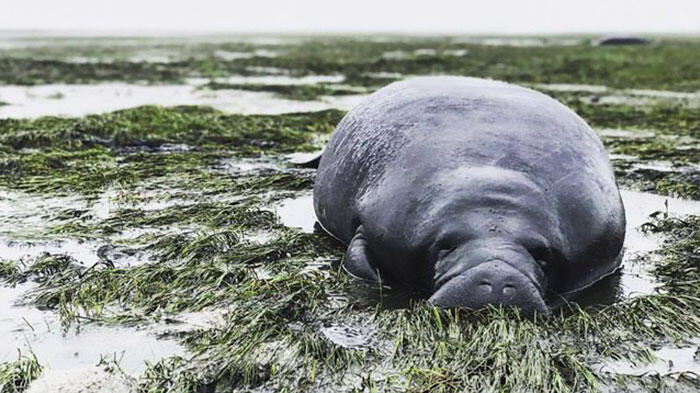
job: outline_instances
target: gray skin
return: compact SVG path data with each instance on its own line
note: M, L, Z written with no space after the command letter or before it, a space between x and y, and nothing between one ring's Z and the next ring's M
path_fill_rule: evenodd
M314 205L318 221L326 231L349 246L342 264L350 274L361 279L416 287L428 293L430 303L443 307L479 308L489 304L513 305L527 312L547 313L547 296L579 290L614 272L621 260L625 226L624 209L607 153L593 130L570 109L544 94L518 86L484 79L440 76L415 78L389 85L368 97L344 117L331 137L319 162L314 191Z

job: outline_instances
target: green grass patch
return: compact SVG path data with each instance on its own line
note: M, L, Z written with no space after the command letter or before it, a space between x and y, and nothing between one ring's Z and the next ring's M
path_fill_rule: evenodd
M685 135L700 139L700 114L697 108L691 108L680 105L656 105L649 107L640 107L623 105L601 104L586 104L579 101L564 101L568 105L588 122L594 128L605 128L655 130L665 134L680 136Z
M194 107L163 108L159 107L142 107L105 114L74 118L45 117L35 120L0 120L0 186L35 193L98 193L110 186L125 188L154 177L188 177L197 181L223 181L224 176L210 173L212 168L224 158L312 150L317 149L316 139L331 132L343 113L333 110L309 113L272 116L254 115L227 115L206 108ZM237 179L241 186L254 186L260 179ZM274 188L274 183L282 180L283 176L267 180L269 185Z
M332 110L301 114L277 115L229 115L204 107L179 107L167 108L152 106L145 106L101 115L91 115L80 118L45 117L35 120L0 119L0 127L3 131L0 137L0 144L16 149L37 148L51 148L69 150L98 146L114 148L135 147L157 147L166 144L177 144L207 148L223 147L251 154L263 151L276 152L288 152L306 149L314 133L330 133L342 116L341 112Z
M42 371L42 367L39 363L36 357L32 354L31 356L20 357L18 360L10 362L0 363L0 393L21 393L25 391L31 382L39 376Z

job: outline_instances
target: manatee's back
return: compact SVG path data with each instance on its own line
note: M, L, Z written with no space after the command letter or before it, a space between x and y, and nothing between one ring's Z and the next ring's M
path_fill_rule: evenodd
M624 214L619 221L621 204L606 152L593 132L577 115L556 101L538 92L505 83L465 77L421 77L395 83L376 92L347 114L331 137L319 165L314 192L316 215L324 228L345 242L351 239L360 215L358 202L367 196L384 176L418 176L462 166L496 166L532 174L532 180L557 199L564 200L561 213L572 217L564 223L584 219L594 226L602 221L590 211L610 216L613 224L605 223L599 231L624 230ZM574 226L562 230L574 236L586 234ZM576 242L584 247L595 239L581 239ZM593 190L591 195L577 195L582 189ZM585 250L571 250L579 253Z
M509 89L518 87L504 83L474 78L441 76L443 77L420 77L390 84L369 96L349 112L338 125L326 147L318 167L314 191L314 202L317 218L324 228L342 241L347 242L351 239L358 224L357 202L384 174L386 169L399 158L408 145L414 145L426 137L440 138L440 133L425 127L426 115L431 111L438 117L445 106L440 96L448 97L460 94L472 95L480 91L492 95L494 89ZM436 160L433 164L440 165Z

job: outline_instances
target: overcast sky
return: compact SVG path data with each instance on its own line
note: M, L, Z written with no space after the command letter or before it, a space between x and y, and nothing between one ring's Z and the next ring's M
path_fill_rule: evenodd
M343 0L232 0L226 1L196 0L0 0L0 30L15 29L120 31L245 32L384 32L525 34L542 33L630 32L700 33L700 0L578 0L466 0L458 1L436 0Z

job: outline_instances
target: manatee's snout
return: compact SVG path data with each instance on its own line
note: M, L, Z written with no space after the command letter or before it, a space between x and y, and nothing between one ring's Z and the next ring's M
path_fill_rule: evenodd
M441 286L430 298L429 302L440 307L456 307L476 309L481 308L489 304L497 305L514 306L520 308L524 313L529 314L536 312L546 314L548 310L538 286L528 277L512 266L502 261L496 260L482 263L467 270L463 273L452 278Z

